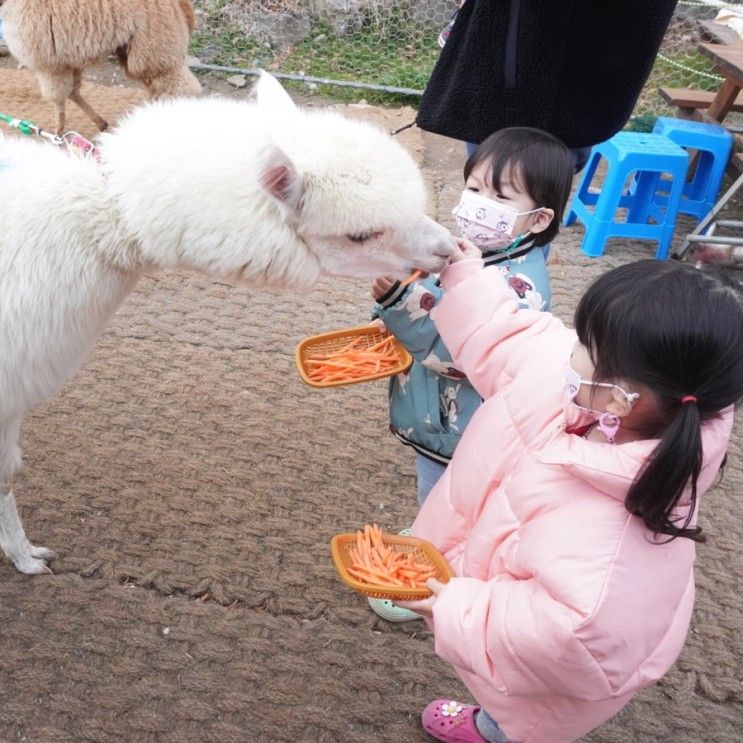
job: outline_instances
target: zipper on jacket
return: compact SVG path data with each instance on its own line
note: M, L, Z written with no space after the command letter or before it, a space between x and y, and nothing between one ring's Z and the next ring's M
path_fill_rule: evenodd
M430 449L409 439L398 431L390 427L392 434L403 444L410 447L423 456L437 463L447 466L451 460L451 458L437 453Z
M521 0L511 0L510 4L507 28L506 42L504 56L504 84L505 88L516 88L516 83L517 53L518 49L518 35L519 23Z

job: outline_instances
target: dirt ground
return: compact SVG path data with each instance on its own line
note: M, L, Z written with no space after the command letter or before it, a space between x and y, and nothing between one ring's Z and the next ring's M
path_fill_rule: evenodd
M420 622L392 626L379 619L335 575L327 546L331 536L374 519L391 531L410 524L416 512L413 457L387 434L384 382L325 391L304 387L293 366L293 347L305 335L367 321L370 289L364 283L324 281L311 294L294 296L237 288L194 275L168 274L144 279L113 320L87 365L60 393L27 417L22 436L26 467L16 483L16 493L30 539L59 551L52 576L28 578L0 558L0 740L60 743L67 741L267 741L403 743L428 740L419 725L419 711L435 696L468 697L448 666L435 655L431 637ZM743 555L741 426L738 422L723 483L706 497L701 520L710 542L699 548L697 605L692 630L680 660L662 682L638 695L623 712L584 739L590 743L740 741L743 728ZM567 320L587 282L610 267L654 254L653 245L613 240L602 260L589 259L579 251L582 227L563 230L556 242L552 271L555 313ZM462 145L411 129L405 140L420 162L431 192L431 213L451 227L450 210L461 187ZM30 77L13 74L12 62L0 60L0 110L52 126L51 110L41 103ZM95 71L94 100L111 116L140 96L109 67ZM381 120L387 126L405 122L411 112L354 107L349 111ZM210 93L244 96L216 78L203 78ZM73 110L70 124L93 134ZM691 227L684 219L677 240Z

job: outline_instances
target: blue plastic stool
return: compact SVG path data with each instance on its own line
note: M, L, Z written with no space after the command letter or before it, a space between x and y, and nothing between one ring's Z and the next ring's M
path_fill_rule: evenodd
M716 202L733 144L733 136L721 126L693 121L663 117L657 120L653 131L666 136L681 147L698 151L697 165L692 179L685 184L678 211L695 217L700 220L709 213ZM654 199L660 207L667 203L667 195L659 192Z
M620 132L609 140L594 146L580 184L564 222L567 227L578 219L587 227L580 249L592 258L602 255L607 238L613 237L658 240L657 259L666 259L669 252L687 169L688 159L686 151L662 134L649 133ZM599 193L590 192L589 188L602 157L608 164L606 177ZM671 180L666 182L666 187L670 188L666 203L662 206L655 203L654 198L663 173L671 174ZM626 222L614 221L617 208L627 208ZM647 223L651 217L655 223ZM588 206L595 206L592 212Z

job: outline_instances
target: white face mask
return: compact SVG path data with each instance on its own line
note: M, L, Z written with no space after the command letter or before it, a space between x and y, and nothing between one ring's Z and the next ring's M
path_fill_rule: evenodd
M599 411L579 405L574 400L578 393L581 385L587 385L618 390L624 397L630 408L639 397L639 393L625 391L622 387L610 383L596 382L583 380L579 374L567 363L564 371L563 382L565 393L569 401L577 408L597 420L597 428L606 436L609 443L613 443L620 426L621 422L619 417L607 411Z
M513 208L483 196L478 193L464 189L459 202L452 211L461 234L482 251L502 249L511 245L515 239L513 232L516 223L521 216L541 211L542 207L526 212L520 212Z

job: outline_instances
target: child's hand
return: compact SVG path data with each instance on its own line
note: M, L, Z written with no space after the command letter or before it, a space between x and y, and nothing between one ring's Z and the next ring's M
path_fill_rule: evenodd
M375 318L369 322L370 324L378 329L380 333L384 334L388 332L386 326L383 321L379 318Z
M437 597L446 585L434 578L431 578L426 581L426 586L432 591L433 595L426 599L411 601L395 601L396 605L410 610L426 618L432 618L433 607Z
M473 258L482 258L482 252L470 241L464 238L458 238L457 243L460 252L451 257L451 263Z
M390 277L382 277L375 279L372 285L372 296L375 301L378 300L388 292L397 281L398 280Z

